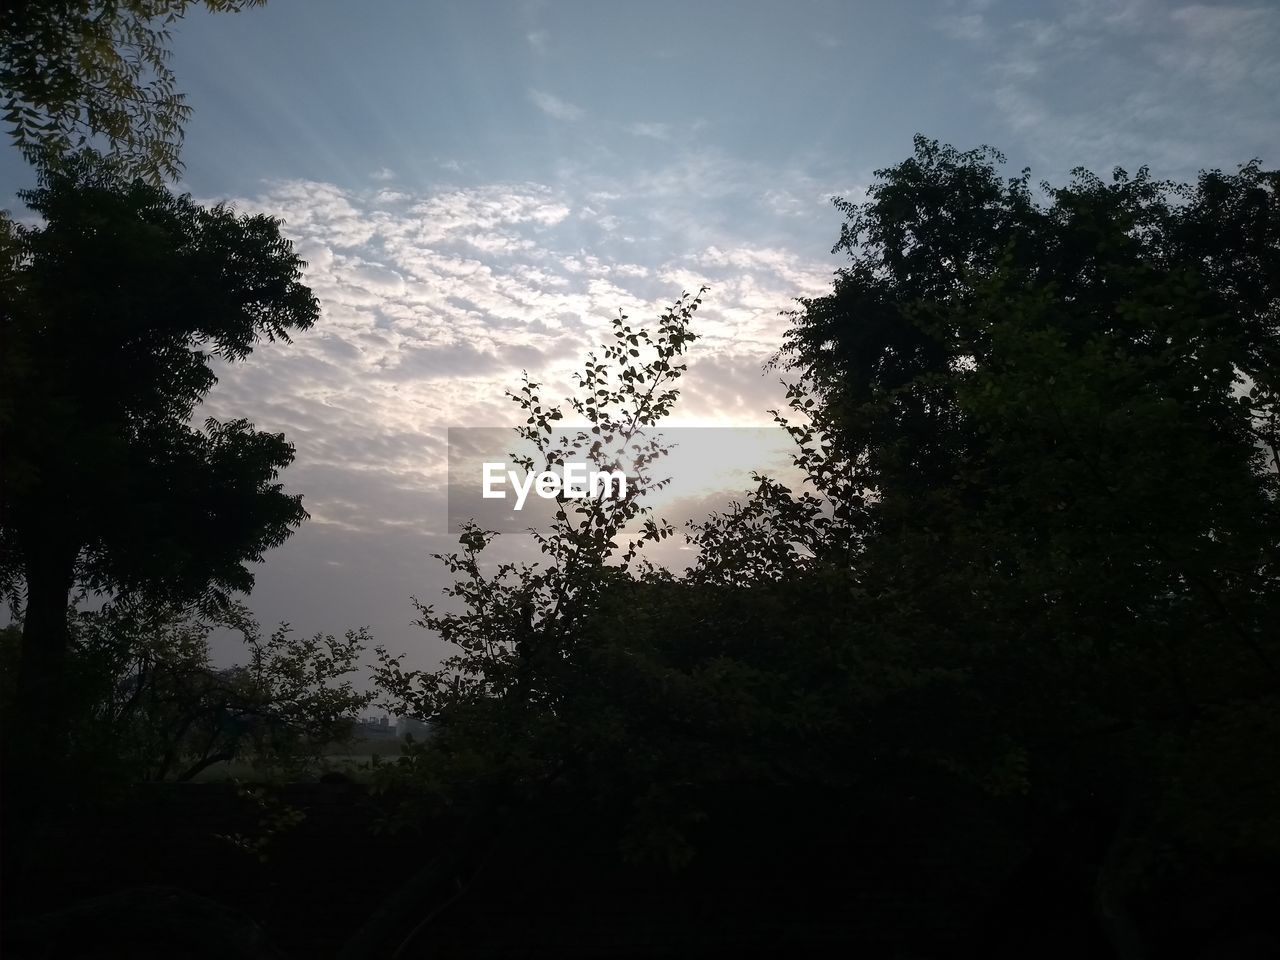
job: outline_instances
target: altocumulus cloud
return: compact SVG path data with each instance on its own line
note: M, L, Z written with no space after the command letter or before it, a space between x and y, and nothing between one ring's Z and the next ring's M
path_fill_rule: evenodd
M291 346L265 345L247 363L226 369L205 411L216 416L247 416L261 428L283 431L298 447L286 484L304 493L313 521L263 568L253 604L264 619L296 618L299 590L310 595L308 628L367 622L393 647L426 640L408 627L410 594L432 597L444 581L427 555L445 548L445 430L450 426L498 426L512 423L514 408L505 396L525 370L542 382L549 400L564 397L585 353L599 344L620 308L640 324L656 317L675 296L708 282L713 289L696 320L699 335L674 424L767 424L766 408L780 403L780 386L761 367L778 346L794 297L818 294L829 286L831 266L778 247L753 246L720 234L715 243L673 252L665 261L628 259L627 232L645 228L606 192L577 195L566 189L535 183L488 184L413 195L381 188L349 189L323 183L281 180L235 206L278 216L307 264L306 279L324 306L321 321ZM514 553L528 548L511 537Z

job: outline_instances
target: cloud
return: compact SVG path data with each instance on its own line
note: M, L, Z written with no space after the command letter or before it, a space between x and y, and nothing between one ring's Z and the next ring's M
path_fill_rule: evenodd
M775 371L765 371L774 351L758 344L755 351L743 350L719 353L695 351L676 414L676 423L740 425L765 425L771 422L768 411L785 407L785 392Z
M1156 47L1157 61L1163 66L1186 77L1201 80L1217 90L1228 92L1247 87L1275 92L1280 81L1280 70L1274 52L1280 44L1280 12L1273 8L1230 6L1208 6L1199 4L1176 8L1169 17L1179 31Z
M667 140L670 136L670 130L668 125L664 123L648 122L635 122L627 125L626 129L630 133L637 136L660 140Z
M528 93L530 101L542 111L555 119L565 121L575 121L581 118L584 113L582 109L549 93L531 88Z
M781 248L729 243L710 244L655 264L626 258L624 246L591 254L582 249L579 222L570 215L584 199L543 183L501 183L395 198L313 182L270 183L265 193L237 206L277 212L308 266L305 277L324 305L321 322L287 350L261 349L247 364L228 370L210 402L216 414L248 415L289 434L301 429L309 440L299 445L299 460L317 455L334 468L367 468L342 451L380 456L370 438L413 435L447 423L506 422L511 412L502 395L526 368L562 394L580 357L600 340L610 317L622 308L638 319L657 315L675 294L710 281L714 288L699 316L700 350L712 355L734 343L754 367L777 346L784 322L778 315L796 296L810 294L827 282L830 270ZM419 477L431 464L407 454L375 463L378 469ZM586 191L602 203L617 203L632 190ZM637 224L621 211L612 214L626 230ZM674 183L659 177L662 192L675 190Z
M395 379L425 381L447 378L461 379L489 374L503 367L500 358L494 354L483 352L471 344L463 342L450 344L426 346L409 346L397 352L395 366L387 371L387 375Z
M988 33L985 18L980 13L967 13L944 17L939 20L939 26L951 36L957 39L973 41L984 39Z
M416 478L434 469L423 446L403 448L389 460L376 438L426 435L441 425L509 421L512 410L503 395L524 368L545 381L555 397L568 391L570 374L586 351L597 345L619 308L640 320L657 316L675 295L710 282L713 288L698 316L699 340L690 359L732 355L753 372L777 348L786 322L779 314L797 297L817 293L829 282L830 268L785 249L722 239L653 263L628 258L628 244L582 249L579 222L571 214L591 192L598 203L619 204L635 190L582 188L579 196L543 183L502 183L414 195L389 203L375 191L343 190L329 184L294 181L269 184L263 196L236 201L239 208L269 210L285 218L285 230L308 263L306 279L322 302L323 316L316 329L285 350L265 347L244 364L227 371L209 403L216 415L246 415L272 429L301 434L299 461L325 462L331 469L377 469ZM694 365L689 386L701 398L689 415L755 417L763 411L764 395L736 380L730 389L721 366ZM686 171L646 181L660 192L674 192L687 175ZM623 230L634 230L649 205L640 201L640 210L614 212ZM714 396L732 397L717 407Z
M538 55L546 55L550 39L549 33L545 30L540 29L531 31L526 34L526 39L531 49Z
M352 277L360 282L366 289L388 297L394 297L403 293L405 286L404 278L398 273L379 264L360 262L356 261L353 265L350 272Z
M296 445L296 460L282 478L288 489L302 492L314 520L265 566L253 607L264 620L292 617L300 630L370 622L379 640L410 651L414 665L431 666L441 652L425 634L410 629L410 593L432 599L448 577L426 558L455 544L445 536L445 435L448 427L512 425L516 408L505 396L526 369L553 403L564 399L587 351L600 345L619 309L641 324L654 320L681 291L712 284L698 318L675 422L685 425L767 424L766 408L782 402L776 377L761 372L788 323L781 310L830 283L827 229L810 259L784 243L763 243L759 224L726 222L706 215L707 205L729 196L735 208L775 218L769 202L757 202L781 176L703 151L682 153L624 179L574 172L555 182L498 182L391 192L375 182L358 189L302 179L267 182L254 196L235 199L237 208L283 217L283 231L307 263L305 279L322 302L322 319L291 345L264 344L243 364L226 365L200 416L247 417L261 429L282 432ZM812 197L816 209L824 192L818 183L798 178L797 195ZM499 549L506 558L531 549L525 538L513 537ZM320 590L325 596L300 613L296 599Z
M1280 88L1280 62L1273 54L1280 45L1280 8L1256 4L1170 5L1150 0L1075 0L1045 9L1039 18L999 17L969 4L939 22L941 29L971 46L989 82L977 85L977 96L992 108L996 119L1018 136L1041 174L1057 179L1079 164L1103 172L1117 165L1132 169L1146 163L1162 175L1186 179L1205 166L1230 167L1253 156L1269 153L1280 138L1280 121L1268 93ZM1240 155L1221 154L1228 146Z

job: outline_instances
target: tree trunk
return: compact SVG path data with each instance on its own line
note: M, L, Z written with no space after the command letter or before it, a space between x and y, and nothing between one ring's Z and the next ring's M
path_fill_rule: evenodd
M9 774L22 782L22 794L43 794L60 788L65 771L70 725L69 668L70 638L67 614L78 547L51 539L28 545L24 552L27 601L24 616L15 717L9 733L16 767Z
M1117 823L1112 832L1096 874L1094 890L1095 915L1104 934L1111 946L1117 960L1146 960L1148 953L1144 937L1126 902L1134 883L1126 875L1132 864L1125 861L1133 854L1125 849L1131 839L1139 808L1135 784L1128 783L1125 790L1126 798Z

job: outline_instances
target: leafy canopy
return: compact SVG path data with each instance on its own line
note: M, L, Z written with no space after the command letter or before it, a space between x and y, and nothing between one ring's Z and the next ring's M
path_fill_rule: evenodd
M239 604L231 606L217 624L173 603L141 601L108 604L96 610L76 610L71 618L74 705L71 747L87 789L95 779L125 783L156 780L188 781L216 763L247 760L270 769L296 771L317 760L327 746L352 735L354 718L369 702L372 694L356 691L351 680L368 638L365 631L348 631L343 638L322 634L299 636L283 623L267 635ZM236 631L250 652L247 664L218 670L211 661L209 638L217 626Z
M414 675L387 659L379 679L405 711L437 720L441 731L404 769L444 800L554 796L622 814L624 849L683 863L699 818L720 812L727 785L740 804L750 783L782 786L802 798L884 799L886 809L918 790L948 809L982 791L989 811L1016 799L1032 820L1086 803L1108 818L1096 902L1109 916L1172 848L1208 856L1277 849L1273 815L1280 791L1275 764L1259 765L1277 731L1280 498L1276 449L1280 179L1252 164L1181 186L1118 171L1109 183L1079 170L1068 185L1032 190L1027 173L1003 179L994 150L958 151L921 138L912 157L880 173L866 203L840 203L847 219L839 246L851 256L827 295L802 302L781 359L801 374L778 421L792 433L806 488L794 491L764 476L744 502L693 527L700 558L683 578L642 567L576 562L621 547L592 524L568 524L547 540L549 570L482 564L489 534L472 528L450 564L463 610L423 617L459 650L440 672ZM536 432L551 418L531 386L517 396ZM926 827L950 845L974 829L939 816ZM611 362L626 369L634 346L620 341ZM658 368L645 365L635 386L642 394Z
M197 3L216 13L263 5L266 0L7 0L0 8L0 103L11 140L31 163L54 166L77 149L103 141L109 154L119 160L127 171L155 183L177 178L182 170L179 155L184 125L192 112L183 94L176 92L174 75L169 67L169 28Z
M78 564L78 578L89 587L126 593L139 591L181 599L251 588L253 578L245 564L257 560L305 517L299 497L284 492L276 476L292 459L293 447L280 435L256 431L243 419L191 428L188 418L216 381L215 361L243 360L260 341L289 340L291 332L312 326L319 304L301 280L302 265L270 216L237 214L223 205L208 208L123 174L116 164L85 152L61 168L43 172L39 187L22 195L44 224L28 229L6 220L0 315L4 347L0 383L0 438L6 451L0 470L0 546L9 584L19 568L30 585L36 555Z
M818 534L788 523L798 562L850 547L860 614L914 670L950 670L964 680L954 714L940 698L931 705L938 744L962 738L966 750L937 758L954 764L1004 740L1036 789L1068 793L1087 781L1118 808L1139 809L1150 833L1117 843L1207 842L1214 822L1216 852L1276 844L1265 811L1280 797L1280 770L1253 762L1276 732L1280 655L1274 626L1280 607L1280 491L1276 427L1280 406L1280 175L1249 162L1233 174L1207 170L1189 185L1117 170L1109 182L1079 170L1068 185L1031 190L1027 174L1003 180L995 150L961 151L918 137L913 157L880 172L866 203L839 202L847 218L837 248L850 254L829 295L801 302L784 357L806 380L792 391L791 428L815 487L831 496L808 513L844 516ZM786 526L803 499L756 498L750 511ZM749 555L734 576L752 577L759 564ZM1223 742L1246 731L1247 738L1225 753ZM843 493L829 489L840 475L852 481Z

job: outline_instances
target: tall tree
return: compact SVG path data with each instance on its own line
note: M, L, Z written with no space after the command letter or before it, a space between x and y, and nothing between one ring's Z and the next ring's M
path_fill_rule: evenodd
M216 13L263 5L266 0L8 0L0 6L0 102L12 141L30 162L48 165L101 137L108 151L135 173L154 183L179 176L179 150L190 111L169 67L168 28L197 3Z
M254 584L248 564L285 539L306 515L299 496L285 492L277 477L294 455L283 435L255 431L245 420L189 426L192 411L216 381L213 360L242 361L259 341L289 340L290 332L312 326L319 304L300 279L302 265L271 217L238 214L224 206L207 207L127 176L95 154L82 153L59 168L43 172L39 187L21 196L44 223L32 229L5 223L0 292L0 450L0 583L26 586L19 701L41 751L57 755L64 732L68 592L74 583L118 596L141 595L181 602L217 602Z
M1080 170L1065 188L1043 187L1047 204L1033 200L1026 174L1006 181L997 174L995 151L959 152L919 138L913 158L880 173L867 204L841 203L848 219L837 247L851 253L829 296L806 301L789 338L790 356L820 396L833 437L864 487L875 492L860 511L868 548L894 551L888 570L912 571L921 583L944 583L959 554L1023 585L1072 576L1073 609L1059 611L1077 635L1087 622L1109 635L1150 613L1142 603L1182 593L1268 673L1276 669L1256 639L1268 632L1262 598L1275 588L1276 497L1277 337L1275 318L1280 299L1280 178L1249 163L1234 175L1208 171L1193 185L1176 185L1117 170L1110 184ZM920 549L908 565L898 555L909 540Z
M866 203L840 202L847 219L838 247L851 255L828 295L803 302L788 340L790 362L806 376L813 396L796 407L818 413L818 431L796 428L819 482L834 472L853 478L858 497L841 496L857 547L853 560L866 620L929 668L959 670L971 687L962 712L933 724L951 740L1007 742L1040 788L1059 770L1058 787L1105 798L1114 835L1098 872L1097 904L1120 955L1134 955L1121 903L1137 850L1211 842L1214 855L1279 849L1270 812L1280 797L1280 766L1260 759L1277 730L1280 666L1275 620L1280 608L1280 489L1277 453L1280 286L1280 175L1246 163L1234 175L1210 170L1184 186L1117 170L1109 182L1079 170L1068 185L1032 191L1026 174L1004 180L995 150L961 152L918 137L913 157L880 172Z

